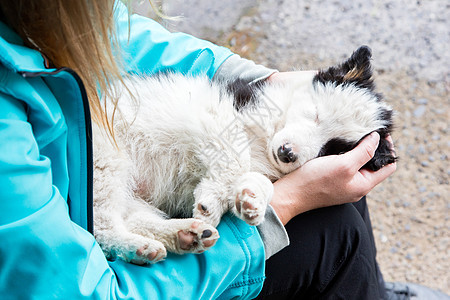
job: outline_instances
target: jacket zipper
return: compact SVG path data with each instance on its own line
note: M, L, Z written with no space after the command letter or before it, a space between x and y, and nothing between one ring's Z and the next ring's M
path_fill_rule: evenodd
M93 157L92 134L92 129L91 118L88 99L85 87L80 77L76 72L69 68L60 68L56 70L51 72L17 72L22 76L26 78L39 77L43 75L55 75L64 71L70 74L74 78L77 83L79 87L82 98L84 113L84 118L86 131L85 133L86 135L87 173L87 230L93 235ZM70 202L70 198L68 195L68 202Z

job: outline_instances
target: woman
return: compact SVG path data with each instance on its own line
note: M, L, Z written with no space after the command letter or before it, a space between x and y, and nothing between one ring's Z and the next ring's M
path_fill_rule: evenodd
M395 164L387 166L377 172L359 170L373 155L379 139L378 134L372 134L353 150L343 155L316 159L275 183L275 195L265 223L258 230L227 214L218 227L221 237L213 248L200 255L169 255L165 262L142 267L120 261L108 262L92 235L92 164L90 138L90 121L99 122L113 136L97 92L107 93L111 82L119 80L124 72L146 74L169 70L191 75L205 74L214 80L240 77L248 81L267 80L287 80L303 73L281 73L255 65L232 54L229 50L184 34L170 34L155 22L139 16L129 16L125 5L109 0L96 1L36 0L3 0L0 5L0 241L0 293L7 298L68 298L204 299L255 298L261 290L264 279L265 260L288 244L284 227L292 218L288 232L292 245L269 259L267 272L268 280L263 292L267 295L280 295L289 288L289 294L323 297L349 294L345 280L358 281L358 287L350 293L355 299L380 298L383 293L383 283L377 272L372 234L364 202L351 205L395 171ZM290 261L295 274L276 275L277 267ZM311 244L304 243L302 227L309 227ZM311 276L298 277L308 263L314 271ZM300 283L306 291L293 291ZM291 287L279 285L280 279ZM359 260L366 255L367 263ZM349 239L342 247L342 239Z

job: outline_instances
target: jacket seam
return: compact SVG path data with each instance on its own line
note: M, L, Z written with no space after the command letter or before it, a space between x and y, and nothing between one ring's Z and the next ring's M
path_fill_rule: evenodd
M31 72L27 71L19 71L18 73L25 78L28 77L37 77L45 75L56 75L62 72L65 72L71 76L77 84L82 100L85 130L86 162L86 175L87 179L86 186L86 230L92 234L93 234L93 168L92 135L92 127L89 106L87 95L84 85L77 73L70 69L65 67L46 71ZM80 174L83 174L83 166L80 164ZM77 114L80 115L80 108L77 104ZM78 136L81 132L79 126L77 126ZM82 194L82 189L79 194Z
M41 148L43 148L47 146L54 138L55 136L59 136L66 131L66 129L64 125L65 124L64 122L60 122L59 126L56 128L48 132L46 132L44 137L39 139L38 141L40 145Z
M230 288L240 287L242 286L256 284L264 281L265 279L265 277L263 275L262 277L258 277L250 278L249 279L245 281L241 281L234 283L233 284L228 287Z
M196 64L202 54L205 52L212 54L211 59L212 61L210 65L213 66L215 61L215 59L213 51L208 48L204 48L200 50L193 61L188 70L188 72L190 72L195 64ZM206 75L210 76L209 75L210 71L211 73L211 68L206 71ZM209 77L212 78L212 77L213 76Z
M242 283L242 284L234 286L234 284L230 285L226 290L227 290L233 287L241 287L241 296L246 294L248 291L248 287L249 286L244 283L250 281L249 276L251 260L249 255L250 251L249 252L248 246L240 236L239 232L237 231L235 222L230 219L225 219L228 224L230 225L229 227L231 230L233 234L238 241L241 248L245 256L246 260L246 264L244 268L243 275L242 273L243 279L238 283Z

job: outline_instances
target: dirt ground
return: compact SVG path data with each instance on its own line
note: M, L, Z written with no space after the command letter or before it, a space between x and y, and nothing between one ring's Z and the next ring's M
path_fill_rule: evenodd
M242 55L264 65L282 70L323 68L340 62L360 45L367 44L373 49L373 61L378 89L396 111L394 140L399 158L397 173L371 191L368 197L378 250L378 260L386 280L418 283L450 293L450 214L449 190L450 167L449 163L450 61L450 2L443 0L413 1L405 0L391 1L387 0L375 1L355 0L351 1L313 0L296 1L256 0L193 1L165 0L163 6L169 15L185 15L181 22L167 24L171 30L187 32L225 46ZM141 6L140 11L144 14L148 13L148 8Z

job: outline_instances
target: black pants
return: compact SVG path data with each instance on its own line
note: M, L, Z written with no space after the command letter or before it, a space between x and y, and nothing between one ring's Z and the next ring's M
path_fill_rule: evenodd
M262 291L257 299L356 299L360 300L377 299L384 299L384 282L375 259L376 249L365 197L357 203L319 209L301 214L290 221L286 226L290 239L290 245L267 260L266 267L266 279Z

